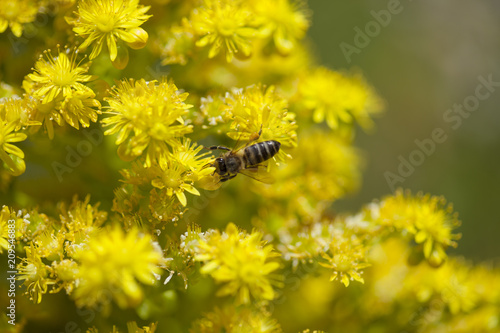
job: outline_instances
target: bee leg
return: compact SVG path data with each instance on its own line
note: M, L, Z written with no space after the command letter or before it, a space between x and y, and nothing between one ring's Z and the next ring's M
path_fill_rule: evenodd
M209 167L213 167L214 165L212 163L208 163L206 164L201 168L202 170Z
M231 149L223 146L212 146L208 147L204 147L205 149L212 150L222 150L231 151Z
M237 174L233 174L235 175L229 175L225 176L219 180L221 181L219 182L225 182L237 176Z
M260 137L262 133L262 129L263 125L261 124L259 131L256 136L252 141L258 140Z
M258 140L260 137L262 133L262 123L260 129L258 133L254 133L250 136L249 140L246 145L247 146L252 142Z

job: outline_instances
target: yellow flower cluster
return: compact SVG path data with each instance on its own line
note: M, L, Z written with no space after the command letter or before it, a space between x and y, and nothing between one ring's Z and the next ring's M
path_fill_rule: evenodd
M153 245L150 235L140 235L139 230L133 228L126 235L120 227L116 226L110 229L103 230L89 241L86 249L77 254L80 264L78 272L78 285L73 296L78 306L86 306L98 304L110 294L120 307L135 306L143 299L143 292L138 282L151 285L155 283L154 275L160 273L159 265L162 260L162 254L160 249Z
M64 289L79 305L94 306L99 304L109 307L108 302L113 298L121 308L139 302L143 296L142 290L138 281L144 284L153 284L155 280L154 275L160 273L159 265L163 263L161 251L149 235L140 233L136 227L125 233L120 227L100 228L107 218L107 213L98 210L97 205L91 207L88 196L84 201L74 200L68 208L63 202L59 206L60 214L58 220L34 214L24 213L15 214L5 205L2 210L1 221L3 227L10 218L16 220L17 240L27 244L24 248L26 256L18 266L19 280L23 281L27 288L26 292L35 303L40 303L47 292L56 293Z
M450 259L437 269L423 262L417 265L409 265L407 259L412 250L404 239L393 237L377 242L371 249L368 257L371 265L365 272L365 282L360 293L358 288L345 288L336 284L328 284L327 273L319 276L306 276L291 296L293 301L301 305L300 309L293 309L287 313L287 317L294 316L312 317L306 323L315 324L314 316L323 313L328 317L333 309L337 309L335 325L348 328L351 332L364 332L373 327L373 322L384 322L383 326L394 328L398 331L408 329L426 332L496 332L498 328L498 309L500 278L498 267L494 268L490 265L473 265L461 259ZM336 304L334 308L327 306L332 302ZM352 307L353 302L358 305Z
M456 240L460 239L461 235L452 233L460 224L457 213L453 213L453 209L451 205L446 205L446 200L442 197L419 194L413 196L408 192L404 192L400 190L393 196L387 197L380 202L378 210L373 217L374 223L382 225L387 228L393 228L398 231L407 233L413 237L415 242L423 247L423 254L430 264L437 266L441 265L447 257L445 250L450 246L455 247L457 246Z
M123 160L130 161L141 155L146 151L145 166L150 167L155 160L166 162L165 155L169 150L167 145L174 146L179 144L178 138L192 131L192 126L185 126L183 117L191 105L183 103L189 94L180 93L174 83L162 82L158 83L154 81L147 82L142 79L138 81L130 80L123 80L113 88L112 96L106 99L109 104L107 114L111 115L102 121L105 126L112 126L103 134L108 135L119 133L116 142L119 147L118 153Z
M272 43L279 53L288 54L293 50L299 40L304 36L309 24L306 13L298 6L287 0L269 1L258 0L246 1L226 1L204 0L200 6L193 9L183 26L184 30L190 32L195 45L200 48L208 48L208 57L213 58L223 51L227 62L231 62L235 56L241 60L250 57L254 52L254 44L265 43Z
M210 275L217 281L224 284L217 294L218 296L235 295L238 303L247 305L251 300L250 295L256 300L272 300L276 297L273 285L281 285L273 274L280 266L278 262L273 261L273 257L280 256L271 245L266 245L262 238L262 233L254 232L249 235L239 230L234 224L230 223L226 228L225 232L221 233L216 230L205 240L200 241L196 253L195 260L206 262L201 269L201 273Z
M368 262L368 253L373 244L367 239L362 231L350 228L348 219L339 219L332 222L319 222L307 227L292 229L291 233L281 231L280 238L281 243L278 249L282 252L285 259L292 261L293 267L297 268L300 263L306 264L307 263L317 262L322 266L332 271L330 278L331 281L338 279L347 287L353 280L364 283L363 275L363 269L370 266Z
M326 253L322 253L322 257L328 261L327 263L319 263L323 266L334 270L330 278L331 282L339 277L341 281L347 288L349 286L350 280L355 280L364 284L364 280L360 274L360 270L369 266L369 264L365 262L365 248L361 242L355 238L338 237L333 239L329 246L330 255Z

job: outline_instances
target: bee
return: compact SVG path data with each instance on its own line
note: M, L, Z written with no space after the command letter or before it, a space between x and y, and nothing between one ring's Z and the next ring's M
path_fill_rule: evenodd
M260 129L258 136L241 149L235 150L222 146L211 146L206 148L210 150L223 150L227 152L215 159L214 163L209 164L209 166L215 167L215 172L220 176L220 182L224 182L236 177L239 172L247 176L266 183L272 182L272 178L261 175L258 174L259 168L265 168L265 166L261 164L276 155L279 151L281 144L279 141L272 140L261 142L249 145L249 143L258 139L262 131Z

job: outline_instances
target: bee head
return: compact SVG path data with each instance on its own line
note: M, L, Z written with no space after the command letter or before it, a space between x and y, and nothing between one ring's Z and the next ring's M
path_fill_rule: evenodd
M227 170L225 160L222 158L220 157L215 159L214 166L216 169L216 173L220 175L223 175L227 173Z

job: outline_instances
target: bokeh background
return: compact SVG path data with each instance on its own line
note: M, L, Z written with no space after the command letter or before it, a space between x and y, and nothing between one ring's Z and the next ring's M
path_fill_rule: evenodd
M359 68L386 102L386 113L376 121L376 130L372 133L358 133L357 144L364 152L366 163L362 187L357 194L337 203L337 208L354 212L363 204L392 192L383 174L387 171L397 173L399 154L407 159L410 153L417 148L414 141L431 137L432 130L438 127L444 129L448 137L445 142L437 145L435 153L428 157L401 186L408 189L442 195L453 204L461 219L463 236L454 252L477 261L500 259L500 89L491 94L490 98L480 102L479 108L463 121L460 127L454 129L443 120L443 114L456 103L462 103L465 97L473 94L479 82L478 77L492 75L494 81L500 81L500 2L491 0L485 1L449 0L390 1L386 0L338 1L310 0L309 6L313 12L313 24L309 31L319 62L332 68ZM342 41L354 46L355 26L364 30L367 23L374 20L371 11L387 10L389 3L400 2L401 13L392 16L389 24L381 30L359 54L353 54L349 64L340 48Z

